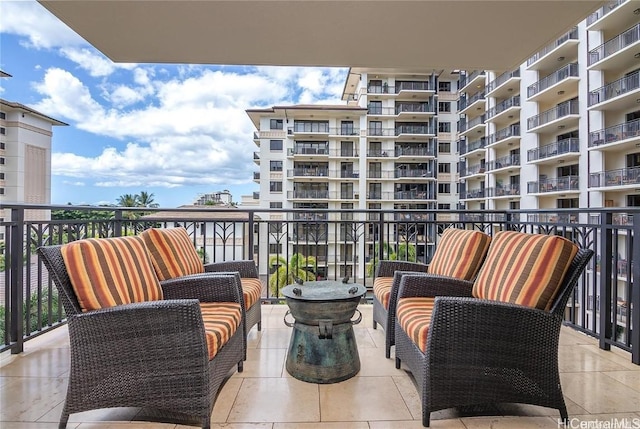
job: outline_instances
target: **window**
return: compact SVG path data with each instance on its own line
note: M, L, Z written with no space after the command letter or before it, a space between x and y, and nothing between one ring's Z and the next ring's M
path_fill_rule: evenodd
M272 254L282 254L282 244L280 243L271 243L273 244L269 244L269 253Z
M451 82L445 81L441 81L439 82L438 83L438 91L441 92L451 92Z
M282 186L282 182L278 181L271 181L270 184L270 192L282 192L283 187Z
M451 206L449 203L441 203L437 205L437 208L440 210L450 210Z
M283 162L281 161L270 161L270 171L282 171L283 167Z
M4 112L0 112L0 119L6 119L6 113Z
M450 153L451 151L451 143L449 142L438 142L438 152L441 153Z
M6 133L6 129L4 127L0 127L0 133L1 135L5 135Z
M5 174L4 172L0 172L0 180L4 180L5 178Z
M340 131L341 135L355 135L354 125L353 121L341 121L341 129Z
M5 159L4 157L0 157L0 165L4 165L5 163Z
M270 151L274 152L275 151L282 151L283 147L283 141L281 140L270 140Z
M5 144L4 142L0 142L0 149L4 150L6 147L5 148Z
M383 134L382 131L382 122L380 121L370 121L369 124L369 135L376 136L380 136Z
M438 111L441 112L451 112L451 103L449 102L438 102Z
M382 114L382 101L369 101L368 104L368 113L371 114Z
M439 122L438 125L438 132L445 133L451 132L451 123L449 122Z
M273 130L282 130L283 128L283 120L281 119L271 119L270 122L270 129Z
M281 208L283 207L283 203L281 202L270 202L270 208L274 209Z
M574 176L578 176L579 174L579 168L578 164L574 164L574 165L565 166L557 168L557 176L559 177Z
M445 194L450 194L451 192L451 187L450 183L439 183L438 186L438 193Z
M450 173L451 171L451 164L449 163L439 163L438 166L438 172L441 173Z

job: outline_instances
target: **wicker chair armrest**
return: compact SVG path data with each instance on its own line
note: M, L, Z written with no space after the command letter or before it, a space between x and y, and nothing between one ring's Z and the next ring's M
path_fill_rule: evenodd
M156 371L159 365L164 365L206 368L208 356L203 320L199 305L197 300L163 300L121 305L79 314L69 318L69 334L72 345L71 349L76 359L81 359L83 366L89 365L93 368L106 368L105 371L116 371L130 373ZM96 362L94 367L91 362Z
M415 297L455 296L460 297L472 297L473 282L455 278L431 274L414 274L403 274L399 283L398 298Z
M204 267L206 272L239 272L242 278L259 278L257 267L255 261L251 260L237 260L235 261L228 261L206 264Z
M236 272L232 273L219 272L217 273L206 273L189 275L167 280L161 282L163 293L165 299L196 299L202 302L236 302L244 305L239 273Z
M395 271L403 271L422 272L426 272L429 266L421 263L405 261L385 260L380 260L378 264L376 271L375 277L393 277Z
M459 364L461 360L486 361L493 365L507 367L514 365L516 360L539 359L541 355L546 355L549 359L557 361L557 353L561 319L551 313L542 310L509 303L472 298L456 297L436 297L429 330L427 354L431 353L430 360L440 362L448 359ZM513 356L512 350L518 350L518 356Z

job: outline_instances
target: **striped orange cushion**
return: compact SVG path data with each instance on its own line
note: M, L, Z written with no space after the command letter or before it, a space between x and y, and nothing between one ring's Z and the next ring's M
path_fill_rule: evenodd
M437 245L436 250L428 268L428 273L467 280L473 280L478 272L484 260L492 238L488 235L479 231L448 228L443 233Z
M61 253L74 290L82 310L87 311L135 302L142 302L162 299L162 292L143 241L140 237L132 236L98 239L86 239L72 242L62 246Z
M256 278L241 278L241 283L245 305L245 308L248 309L255 303L259 300L261 295L262 289L262 284L260 280Z
M565 275L578 249L576 245L563 237L552 235L530 234L511 231L502 231L495 234L486 259L474 284L473 293L474 297L513 303L545 310L549 310Z
M382 305L386 309L388 309L390 298L390 294L394 277L377 277L374 281L373 287L373 291L374 295Z
M165 229L151 228L144 231L141 235L149 251L154 268L159 279L161 281L192 274L204 273L204 266L185 228L184 227Z
M217 302L215 303L200 303L201 310L204 323L209 359L212 359L218 352L229 340L237 330L240 325L242 316L240 304L229 302Z
M397 313L398 324L419 348L424 352L426 351L427 339L428 331L434 306L435 297L411 297L409 298L401 298L398 300Z

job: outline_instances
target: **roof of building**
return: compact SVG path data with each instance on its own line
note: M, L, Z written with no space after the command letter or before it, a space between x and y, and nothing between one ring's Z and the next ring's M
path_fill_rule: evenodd
M13 102L2 99L0 99L0 105L8 107L12 109L24 111L34 115L51 122L55 126L67 126L70 125L66 123L53 118L35 110L27 106L17 102Z

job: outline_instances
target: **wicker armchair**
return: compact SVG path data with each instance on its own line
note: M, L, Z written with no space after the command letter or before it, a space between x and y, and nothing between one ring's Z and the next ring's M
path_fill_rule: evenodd
M561 388L558 367L558 344L565 306L579 278L593 254L591 250L580 249L572 260L548 311L512 303L472 298L473 283L444 277L427 275L404 275L400 281L395 336L397 369L404 364L414 376L422 404L422 424L429 427L431 412L448 408L482 406L499 403L526 403L559 409L562 418L567 422L568 416ZM408 334L400 318L405 314L401 303L411 302L412 297L434 297L428 309L422 308L418 311L429 320L423 349L417 344L415 333Z
M241 303L241 295L237 275L199 274L161 282L163 300L131 303L93 310L84 311L75 292L61 252L61 246L39 247L38 253L57 287L67 316L70 341L71 362L67 395L58 427L65 428L70 414L94 409L116 407L139 407L152 410L153 417L168 421L176 420L200 423L202 428L209 428L214 403L223 382L236 365L239 372L243 369L244 347L244 312L238 328L211 359L205 334L205 324L200 303Z

